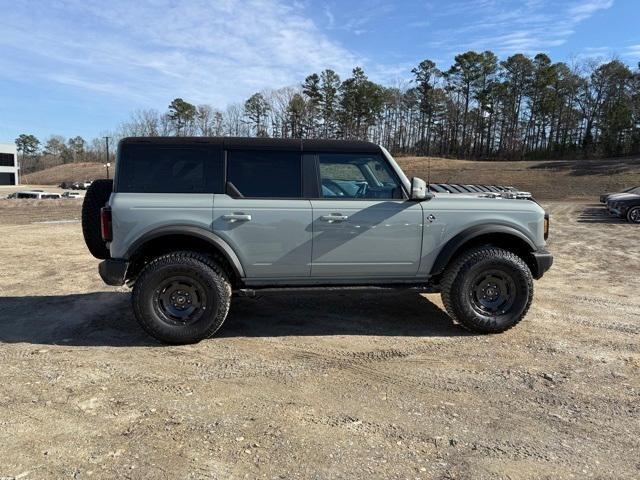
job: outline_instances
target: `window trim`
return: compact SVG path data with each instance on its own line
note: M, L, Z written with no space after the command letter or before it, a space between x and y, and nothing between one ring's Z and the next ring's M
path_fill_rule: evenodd
M389 201L404 202L410 199L409 198L402 182L394 168L390 165L386 157L380 152L359 152L355 151L351 152L331 151L320 151L314 152L315 158L315 164L318 193L318 197L313 198L313 200L340 201ZM343 197L324 197L322 193L322 180L320 170L320 162L319 158L321 154L339 154L377 156L385 163L388 169L388 173L396 182L402 193L402 198L394 198L386 199Z

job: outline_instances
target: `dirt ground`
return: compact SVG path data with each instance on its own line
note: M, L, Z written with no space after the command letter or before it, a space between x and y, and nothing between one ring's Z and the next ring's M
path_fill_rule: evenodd
M544 202L552 216L551 245L557 264L536 286L535 301L525 321L507 333L487 337L468 334L450 322L437 295L420 295L406 291L266 294L256 299L235 298L226 324L216 338L192 346L166 347L153 342L139 329L132 314L127 289L105 287L97 273L97 262L85 249L78 220L79 201L26 205L19 212L10 201L2 200L0 210L0 478L47 479L55 478L212 479L251 478L316 479L396 478L475 479L640 478L640 241L640 228L608 218L600 206L583 202Z

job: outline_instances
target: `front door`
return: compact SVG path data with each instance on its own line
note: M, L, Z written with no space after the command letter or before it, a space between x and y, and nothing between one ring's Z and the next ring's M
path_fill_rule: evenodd
M400 182L384 158L376 154L348 154L320 153L318 157L322 199L311 200L313 211L313 243L311 277L350 277L356 279L360 277L411 277L417 273L420 261L423 231L423 211L420 203L408 201L404 197Z
M213 231L222 238L234 249L242 264L247 278L308 278L310 274L312 232L310 226L312 221L311 202L302 198L301 173L301 151L229 150L227 154L227 194L214 195L213 210Z

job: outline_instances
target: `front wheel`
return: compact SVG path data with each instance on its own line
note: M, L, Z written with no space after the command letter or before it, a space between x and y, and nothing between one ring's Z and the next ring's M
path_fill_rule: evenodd
M194 343L211 336L221 327L228 313L231 296L231 286L226 275L216 262L204 255L193 252L174 252L154 259L143 270L134 285L132 299L135 316L142 328L153 337L165 343L174 344L185 344Z
M631 223L640 224L640 207L632 207L627 213L627 220Z
M468 330L480 333L499 333L507 330L522 320L529 309L533 296L533 281L530 269L522 259L513 253L496 247L484 246L465 252L446 269L442 282L442 299L447 311L452 318Z

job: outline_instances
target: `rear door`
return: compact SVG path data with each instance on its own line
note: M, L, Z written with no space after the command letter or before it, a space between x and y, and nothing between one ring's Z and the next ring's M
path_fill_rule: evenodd
M227 150L226 170L227 188L226 194L214 195L213 231L228 242L238 256L249 279L272 278L307 278L310 274L312 232L310 227L312 219L310 200L303 198L302 175L302 156L299 148L288 150L276 150L236 148Z
M383 157L375 153L318 153L317 158L318 171L321 189L320 198L312 200L313 212L313 228L312 277L408 277L416 274L420 263L423 227L423 213L421 203L407 200L399 180Z

